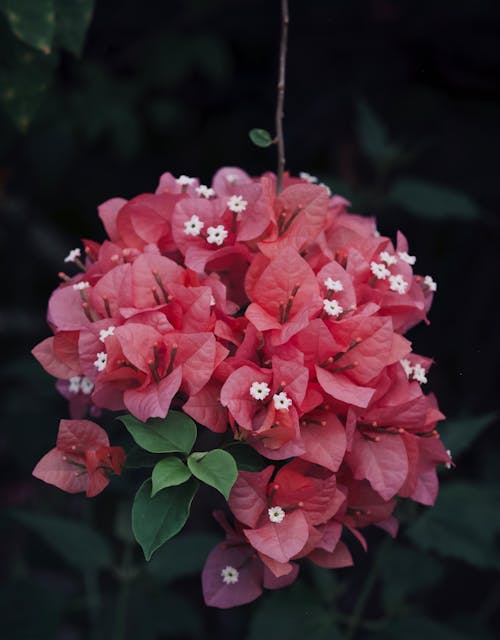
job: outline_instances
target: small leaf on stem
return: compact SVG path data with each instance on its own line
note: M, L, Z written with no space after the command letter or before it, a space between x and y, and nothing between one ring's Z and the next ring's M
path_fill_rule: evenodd
M151 498L163 489L173 486L177 486L187 481L192 476L191 472L179 458L172 456L160 460L155 466L152 473L152 489Z
M216 449L208 452L194 452L187 460L188 467L195 477L207 484L217 489L227 500L232 487L236 480L238 471L234 458L226 451L220 449Z
M197 433L196 426L193 420L183 413L174 411L170 411L165 419L151 419L145 424L129 414L119 417L138 445L150 453L170 453L174 452L189 453L195 442Z
M255 128L251 130L250 129L249 134L250 140L257 146L265 148L270 146L273 144L273 140L269 132L264 129Z

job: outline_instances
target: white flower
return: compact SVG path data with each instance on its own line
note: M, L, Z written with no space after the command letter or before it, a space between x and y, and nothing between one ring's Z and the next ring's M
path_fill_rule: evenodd
M87 281L82 281L73 285L73 289L81 291L90 287L90 283Z
M90 395L92 392L94 388L94 384L86 377L82 377L80 384L80 389L84 395Z
M332 278L328 277L324 282L324 286L330 291L339 292L343 291L344 289L342 282L339 280L333 280Z
M384 262L389 266L397 263L398 261L397 257L393 255L386 251L382 251L379 255L380 259Z
M300 172L299 174L299 178L313 184L318 182L318 178L306 172Z
M424 367L417 363L417 364L414 365L413 370L413 379L418 381L419 383L423 384L427 383L426 371L425 371Z
M205 185L201 185L195 189L197 194L201 197L209 198L215 196L215 192L213 188L210 188Z
M188 186L192 185L195 181L195 178L190 177L185 175L181 175L176 181L180 186Z
M446 452L449 457L449 461L446 463L445 464L445 468L447 469L451 469L452 465L452 457L451 450L447 448Z
M237 176L234 174L229 174L226 176L226 180L229 184L233 184L236 183L237 179Z
M274 506L268 509L269 520L274 523L281 523L285 517L285 513L283 509L279 506Z
M391 275L389 270L387 269L385 264L372 261L370 267L372 273L377 279L382 280L386 278Z
M323 302L323 308L326 313L331 316L337 317L343 312L343 308L336 300L332 300L324 299Z
M274 407L279 410L282 409L288 410L288 409L292 404L292 400L288 398L286 392L281 392L273 395Z
M204 226L204 224L195 213L188 221L184 222L184 232L186 235L197 236L199 235L201 231Z
M79 248L74 248L76 249L71 250L68 255L64 258L64 262L66 263L71 262L75 262L77 258L81 258L81 252Z
M424 277L424 285L428 287L430 291L435 292L437 289L437 284L433 279L431 276L428 275Z
M69 392L75 394L79 393L80 389L81 376L74 376L69 379Z
M329 198L332 194L332 191L330 187L324 183L319 183L318 187L319 186L320 186L326 189L328 197L329 195Z
M410 265L414 265L416 262L416 257L408 254L407 252L398 252L399 257L405 262Z
M245 211L248 203L241 195L234 195L229 198L227 203L227 207L232 211L238 213Z
M101 372L106 369L107 359L107 354L104 352L98 352L97 355L96 359L93 364L97 369L100 373Z
M408 359L401 359L400 362L408 378L413 374L413 367Z
M221 576L225 584L236 584L239 579L239 571L235 568L229 565L228 565L223 569L221 571Z
M210 244L215 244L221 246L228 235L228 232L223 225L219 225L216 227L208 227L207 231L208 233L206 240Z
M113 335L115 330L115 326L111 325L106 329L101 329L99 333L99 337L100 341L104 343L107 337Z
M397 292L402 295L405 294L408 288L408 283L401 274L396 275L392 275L389 277L390 287L391 290Z
M264 400L270 393L270 388L266 382L260 382L254 381L251 386L249 392L252 397L257 400Z

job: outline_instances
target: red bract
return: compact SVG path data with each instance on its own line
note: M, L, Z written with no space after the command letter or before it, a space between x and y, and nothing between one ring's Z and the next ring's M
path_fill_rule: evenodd
M119 475L125 460L125 451L120 447L111 447L106 432L96 423L85 420L61 420L55 448L48 452L38 463L33 471L34 476L69 493L86 492L87 497L92 497L100 493L109 484L109 476L114 473Z
M155 194L142 194L129 201L115 197L98 207L108 237L101 244L85 239L83 249L73 249L64 260L75 273L60 273L61 283L49 299L48 322L54 334L32 350L44 368L58 379L57 388L69 400L72 417L97 416L101 410L128 410L141 421L165 417L171 406L182 409L204 427L244 442L273 464L259 472L241 471L229 499L235 526L218 516L228 538L210 554L202 577L207 604L226 608L254 600L265 589L290 584L298 571L292 560L306 557L322 567L346 567L354 561L341 535L347 529L366 548L361 529L373 523L395 536L398 522L392 514L398 497L433 505L438 489L436 466L452 462L435 428L443 418L433 394L423 393L433 360L416 354L403 334L421 320L425 321L437 286L431 276L414 275L416 261L405 238L399 231L395 242L377 232L375 220L348 212L349 203L307 174L300 178L284 175L282 193L276 194L277 177L270 173L254 178L235 166L219 169L209 187L195 178L162 174ZM63 420L57 446L37 464L34 474L68 491L84 491L93 496L106 485L109 471L119 472L124 455L93 422Z

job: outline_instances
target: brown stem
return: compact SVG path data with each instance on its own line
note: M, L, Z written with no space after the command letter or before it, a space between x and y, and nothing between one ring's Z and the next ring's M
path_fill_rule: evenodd
M279 63L279 73L277 89L276 124L276 135L278 154L277 189L277 193L281 192L285 165L285 149L283 127L284 101L285 91L285 74L287 47L289 17L288 4L288 0L281 0L281 7L282 18L281 31L280 52Z

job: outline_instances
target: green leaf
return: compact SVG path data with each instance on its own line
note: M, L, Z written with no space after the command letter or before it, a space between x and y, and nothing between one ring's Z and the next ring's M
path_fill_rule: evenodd
M430 550L446 557L453 557L479 567L487 568L500 567L500 552L495 540L500 531L500 511L498 507L500 500L500 487L486 484L472 484L456 482L442 488L435 507L427 511L408 529L407 534L416 545L425 550Z
M234 458L226 451L219 449L215 449L208 452L195 452L188 458L187 463L189 468L195 477L207 484L217 489L227 500L232 487L236 480L238 471Z
M16 37L25 43L39 50L45 54L50 54L55 27L54 0L5 0L3 9L12 30Z
M364 101L360 101L357 105L358 112L357 131L360 144L363 151L368 157L374 160L384 159L391 149L387 131L384 125L374 112Z
M250 139L256 146L265 148L273 144L272 138L269 132L264 129L255 128L249 131L249 135Z
M190 417L183 413L175 411L170 411L165 419L151 419L145 424L129 414L119 417L138 445L147 451L154 453L170 453L175 452L190 453L196 439L197 432L195 423Z
M191 476L191 472L179 458L173 456L160 460L155 466L152 473L152 497L161 490L169 487L179 485L187 481Z
M405 616L404 618L393 621L379 633L373 635L374 639L387 640L421 640L424 638L427 640L470 640L471 636L463 634L447 625L432 620L423 616Z
M498 418L498 413L491 412L491 413L475 417L470 416L447 421L439 428L441 439L450 450L452 456L455 460L470 447L471 444L480 436L482 432Z
M55 0L56 20L56 37L59 45L77 56L81 55L86 33L90 24L92 17L94 8L95 0Z
M165 489L151 498L152 483L150 479L145 481L136 494L132 509L132 528L136 539L142 548L146 559L149 560L156 549L157 549L181 530L188 518L192 501L198 489L198 483L193 477L183 484Z
M110 565L112 561L112 555L111 550L106 539L86 524L78 521L57 516L50 516L19 511L15 511L10 513L14 519L26 526L36 533L66 561L72 565L83 571L95 570Z
M254 471L262 471L269 463L249 445L237 442L229 444L226 449L234 458L239 470Z
M215 535L202 533L182 533L157 551L147 566L148 571L154 575L160 582L167 583L182 577L201 573L208 554L220 541L220 537Z
M451 220L456 219L465 221L474 220L480 217L480 210L477 204L464 193L447 187L443 187L424 180L408 178L396 181L389 192L389 199L393 202L414 215L431 220Z

